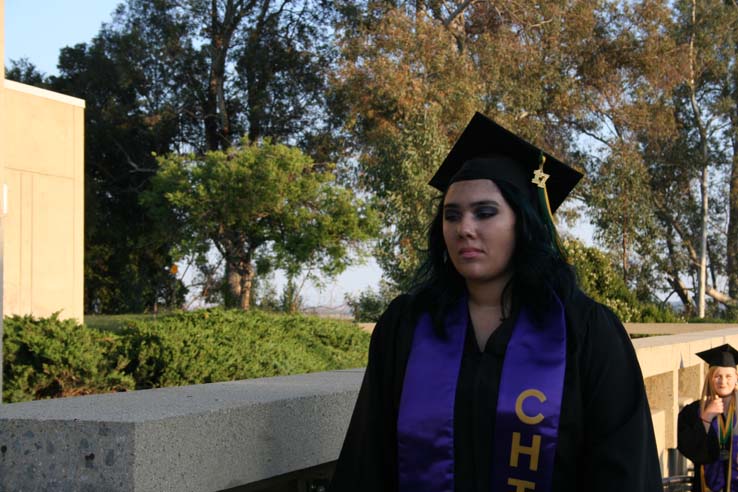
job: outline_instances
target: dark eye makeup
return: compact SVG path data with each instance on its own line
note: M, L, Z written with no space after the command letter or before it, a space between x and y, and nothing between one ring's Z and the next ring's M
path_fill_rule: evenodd
M483 219L492 217L498 214L498 210L496 207L488 206L482 206L474 209L474 213L477 218Z

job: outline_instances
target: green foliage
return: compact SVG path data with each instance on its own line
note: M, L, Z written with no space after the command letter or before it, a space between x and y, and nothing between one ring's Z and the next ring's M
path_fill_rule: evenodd
M689 283L697 288L698 269L703 252L710 270L710 292L714 299L729 305L733 301L720 291L726 279L730 296L738 295L738 282L732 283L738 262L730 263L738 248L738 168L735 109L738 98L738 74L736 67L738 8L734 2L712 0L701 2L628 2L607 11L608 29L595 30L587 44L593 52L582 71L581 90L593 103L591 110L577 117L578 125L592 139L579 139L583 153L591 154L586 166L592 179L585 188L599 238L617 254L630 286L638 283L652 291L665 290L677 293L689 317L696 307ZM700 244L703 222L708 234L708 248L703 251ZM704 171L710 182L701 191L699 181ZM591 151L594 140L600 151ZM725 224L731 224L726 235Z
M368 335L345 322L298 315L278 315L255 310L247 312L219 309L211 309L176 315L154 322L132 322L123 335L126 340L126 351L134 362L127 369L134 377L139 388L194 384L321 371L363 366L368 348Z
M357 297L346 294L345 299L351 310L354 320L358 322L377 322L390 303L400 292L393 285L382 279L378 291L369 288L359 293Z
M122 339L115 334L98 332L79 325L73 320L59 320L56 314L49 318L35 319L29 316L6 317L4 321L3 396L3 401L15 402L42 398L68 396L134 389L133 378L123 371L129 360L120 356Z
M371 209L349 189L337 184L328 164L319 165L298 149L265 140L259 143L243 142L242 146L228 150L207 152L202 157L173 155L159 158L160 170L152 182L153 190L143 194L142 200L162 223L179 223L180 252L204 250L212 243L224 258L228 272L239 276L240 281L230 285L232 296L239 301L235 305L244 309L249 307L251 286L257 263L264 272L282 267L292 279L304 268L331 276L340 273L352 261L349 250L360 251L361 242L371 238L376 229L376 220Z
M643 161L643 157L633 148L622 143L614 144L609 156L604 160L586 183L589 204L593 212L592 220L597 227L596 236L612 251L619 253L621 271L625 273L626 281L633 266L629 263L634 260L633 251L636 245L640 245L642 250L655 236L655 224L654 209L650 187L648 170Z
M453 35L446 29L424 16L410 16L398 9L390 9L366 25L360 22L357 31L348 30L340 40L342 62L333 80L334 102L333 110L341 116L354 146L358 151L358 183L372 192L386 232L379 241L374 253L385 274L393 283L406 287L419 262L419 252L426 247L425 231L434 211L428 181L450 147L450 143L476 109L481 109L479 79L467 57L458 52ZM362 15L371 16L372 8L368 7ZM357 15L357 9L351 9L352 16Z
M523 4L478 2L365 2L341 2L343 14L339 42L342 55L332 87L336 94L333 109L340 115L358 156L360 182L375 194L387 233L379 243L375 254L388 279L405 288L419 263L419 251L426 248L425 229L433 213L432 194L427 183L474 112L479 110L557 155L566 156L576 138L566 123L586 108L577 79L577 61L597 22L594 12L602 2L536 2Z
M167 314L121 314L117 315L85 315L84 320L84 326L100 331L117 333L125 327L129 323L133 321L152 321L162 316L166 316Z
M639 299L637 295L628 289L622 277L613 266L613 260L597 248L585 246L576 240L566 240L564 242L570 262L576 269L580 286L584 292L595 300L609 307L619 318L623 322L681 322L680 318L668 308L661 307L650 300Z
M163 317L143 319L137 316L106 323L101 319L94 320L107 328L100 330L70 321L61 321L55 316L45 319L13 317L5 320L3 400L7 402L95 393L274 376L359 367L366 364L369 335L350 323L299 315L279 315L256 310L246 312L220 309L210 309L192 312L174 313Z
M26 58L22 58L18 60L11 60L10 67L5 69L5 78L11 80L38 87L47 87L44 73L39 72L35 65Z
M138 194L148 191L159 162L151 156L189 149L198 153L231 147L243 133L254 143L268 137L297 145L318 163L336 161L339 146L346 165L356 174L338 177L368 192L381 215L384 232L374 252L388 279L405 287L425 244L424 229L433 211L426 183L474 110L480 110L565 160L586 169L590 178L574 191L584 199L603 244L615 252L627 284L640 292L675 291L689 313L694 304L689 286L696 277L702 219L706 219L712 297L727 306L738 297L738 73L738 8L734 1L618 1L476 2L357 1L282 3L125 0L92 41L61 50L58 77L43 77L24 59L12 64L6 76L86 99L85 178L85 312L142 312L162 303L179 306L186 290L167 269L184 249L172 250L181 222L177 220L155 222L150 209L143 207ZM227 285L248 288L251 261L265 255L264 267L313 268L306 257L316 239L308 234L293 241L269 238L254 259L226 267ZM701 213L701 196L695 181L702 169L708 171L709 208ZM332 259L315 268L341 269ZM209 284L210 300L218 300L218 289ZM201 239L195 249L202 254L207 246ZM310 220L296 213L295 222ZM239 292L243 304L249 292Z
M161 223L156 224L139 201L139 193L150 189L150 179L157 171L157 162L152 153L163 155L174 151L228 148L246 132L252 140L268 137L296 143L321 161L333 151L328 138L332 131L324 116L325 71L329 69L330 6L323 2L310 2L295 8L273 2L232 2L123 0L91 41L63 48L58 59L59 76L44 77L26 59L13 62L6 74L8 78L85 99L85 313L118 313L154 311L158 305L181 307L186 291L180 279L170 273L173 231Z

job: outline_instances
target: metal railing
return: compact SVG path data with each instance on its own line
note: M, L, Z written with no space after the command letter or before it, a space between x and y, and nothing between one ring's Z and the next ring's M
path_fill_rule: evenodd
M690 492L692 489L692 477L688 475L677 475L663 478L663 492Z

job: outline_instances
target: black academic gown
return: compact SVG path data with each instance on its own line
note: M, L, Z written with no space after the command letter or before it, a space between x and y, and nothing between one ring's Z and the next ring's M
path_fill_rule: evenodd
M639 366L630 339L616 316L607 308L578 293L566 305L567 337L567 361L557 449L554 464L552 492L658 492L662 490L660 471L650 413ZM394 300L375 327L369 350L369 362L329 492L398 492L397 447L397 418L406 364L418 315L409 295ZM497 396L504 354L514 326L514 319L504 323L493 333L482 353L475 347L472 334L468 333L457 389L455 408L455 492L490 492L490 478ZM545 374L531 374L531 378L545 377Z
M699 400L689 404L680 411L678 418L678 448L681 453L695 464L695 474L692 486L693 492L701 492L701 465L715 462L719 459L720 447L717 434L712 428L706 433L700 417L699 409L700 401Z

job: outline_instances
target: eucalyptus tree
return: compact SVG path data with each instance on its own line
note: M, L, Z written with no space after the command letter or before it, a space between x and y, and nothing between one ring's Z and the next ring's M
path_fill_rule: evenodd
M560 156L568 159L573 137L565 122L583 109L575 75L577 55L596 22L594 14L599 2L550 2L531 4L510 1L496 2L457 1L445 2L430 1L396 2L346 2L340 6L339 43L341 54L332 83L332 108L341 122L356 164L356 181L373 193L387 231L375 252L379 263L392 282L402 285L410 282L424 243L425 230L434 209L427 183L452 143L476 110L481 111Z
M601 235L613 247L613 230L622 231L623 245L627 233L634 248L631 254L647 272L639 277L653 280L654 289L672 290L679 296L687 312L704 316L704 303L699 300L706 294L729 307L736 301L721 290L720 282L732 269L726 265L726 246L737 240L726 232L730 218L727 164L732 160L729 136L732 126L725 110L725 95L736 82L729 73L735 63L736 8L728 2L686 0L682 2L644 1L613 5L609 15L611 21L605 35L593 37L592 46L605 56L599 57L610 82L597 74L583 78L583 86L593 102L593 110L575 122L578 129L603 144L602 154L590 160L590 172L596 177L587 192ZM624 227L627 215L613 216L613 206L624 208L634 197L640 204L628 228ZM609 198L603 184L636 175L642 176L637 180L621 181ZM621 154L624 146L630 150L626 155Z

